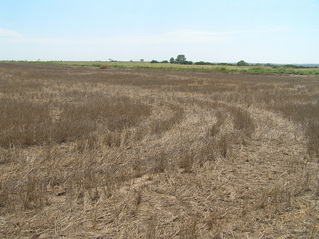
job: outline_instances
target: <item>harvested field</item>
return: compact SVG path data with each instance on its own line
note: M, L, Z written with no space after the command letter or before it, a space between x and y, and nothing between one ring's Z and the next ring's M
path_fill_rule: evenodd
M319 76L233 74L209 72L146 70L47 65L20 63L0 63L0 238L319 238Z

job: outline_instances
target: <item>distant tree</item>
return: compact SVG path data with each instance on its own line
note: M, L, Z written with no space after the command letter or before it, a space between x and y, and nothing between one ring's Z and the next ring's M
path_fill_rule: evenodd
M170 63L173 64L175 63L175 60L172 56L170 59Z
M237 66L247 66L250 65L243 60L239 60L241 61L237 62Z
M163 60L162 63L170 63L166 60Z
M149 63L160 63L158 61L154 60L153 60Z
M144 59L140 59L140 62L144 62Z
M184 64L186 60L186 59L185 55L178 55L175 61L177 64Z
M196 62L193 64L198 65L214 65L214 63L201 61L200 62Z

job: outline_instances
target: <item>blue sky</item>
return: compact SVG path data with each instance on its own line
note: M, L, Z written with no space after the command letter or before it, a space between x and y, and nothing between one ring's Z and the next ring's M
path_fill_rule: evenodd
M110 60L167 60L180 54L184 54L190 61L235 62L241 60L258 63L319 63L319 0L186 0L43 0L0 0L0 60Z

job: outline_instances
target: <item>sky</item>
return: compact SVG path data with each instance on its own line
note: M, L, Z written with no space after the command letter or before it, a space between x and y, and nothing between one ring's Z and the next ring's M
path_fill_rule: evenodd
M319 63L319 0L155 0L22 0L0 0L0 60L36 60L47 61L51 60L96 61L107 61L111 59L121 61L138 61L142 58L146 61L157 60L162 62L183 53L189 61L225 62L230 63L242 60L251 63L279 63L286 64Z

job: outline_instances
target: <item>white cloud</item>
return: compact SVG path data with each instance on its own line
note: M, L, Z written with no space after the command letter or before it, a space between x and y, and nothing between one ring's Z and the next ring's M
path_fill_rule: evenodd
M3 28L0 28L0 37L17 37L21 36L21 34L15 31Z

